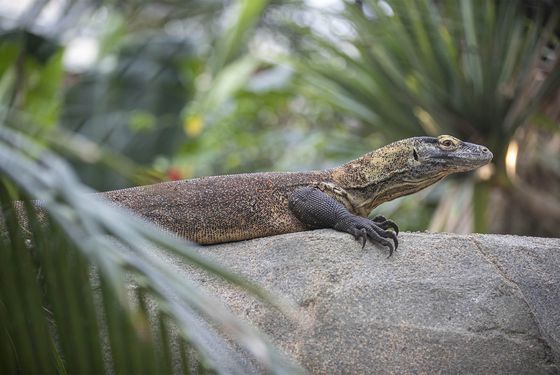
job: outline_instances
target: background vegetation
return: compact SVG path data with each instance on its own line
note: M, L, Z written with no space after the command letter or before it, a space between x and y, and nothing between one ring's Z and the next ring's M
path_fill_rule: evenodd
M191 287L183 291L171 271L148 255L142 243L149 242L242 286L269 300L266 293L196 256L187 245L137 222L97 201L77 197L90 188L101 191L148 183L207 175L270 170L303 170L335 166L398 138L446 133L488 146L495 154L493 164L470 175L458 176L416 195L383 205L378 212L392 217L405 230L470 231L560 236L560 103L559 14L552 1L315 1L291 2L257 0L121 2L38 0L21 5L0 2L0 186L3 220L0 309L3 370L55 370L59 372L112 369L123 374L142 368L163 372L200 368L227 373L210 347L230 347L213 336L207 326L194 324L200 318L225 330L262 364L277 372L294 371L262 338ZM20 228L11 200L43 199L52 230L48 234L29 211L27 228ZM136 285L134 293L127 292L125 279ZM147 307L152 300L160 301L154 311ZM169 347L181 347L172 355Z

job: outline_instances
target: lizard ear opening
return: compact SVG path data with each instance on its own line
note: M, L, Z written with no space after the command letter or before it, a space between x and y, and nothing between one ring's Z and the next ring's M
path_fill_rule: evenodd
M416 161L418 161L419 160L418 155L418 154L415 148L413 148L413 156Z

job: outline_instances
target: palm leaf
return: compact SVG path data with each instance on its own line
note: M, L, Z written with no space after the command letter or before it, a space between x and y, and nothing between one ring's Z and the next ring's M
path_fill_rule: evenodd
M237 276L204 259L192 250L192 245L159 230L152 225L104 202L79 183L65 162L19 133L0 126L0 186L3 226L0 276L3 287L0 292L0 318L3 335L2 366L8 371L77 373L94 372L137 373L150 369L157 374L192 370L193 362L181 369L182 358L194 356L202 369L225 373L245 373L249 370L236 352L212 326L218 327L223 334L235 340L271 372L288 373L295 371L257 332L233 316L223 306L177 275L174 269L153 253L159 249L238 285L270 301L266 293ZM11 203L20 198L40 199L42 208L38 217L35 205ZM178 347L186 349L180 353L176 352Z
M372 130L390 140L423 134L434 135L445 133L488 145L495 155L496 172L493 179L503 185L508 184L505 174L505 152L517 129L536 115L560 88L560 59L553 57L552 67L544 73L542 60L548 44L557 45L555 33L560 15L557 11L548 15L538 12L532 20L526 17L520 2L469 0L460 1L404 0L370 1L347 2L344 14L336 16L339 22L344 22L350 31L342 35L318 32L310 28L294 27L305 38L304 61L297 60L294 64L317 98L360 120ZM483 213L477 211L485 206L479 202L475 207L475 229L485 230ZM482 193L476 193L482 203L488 200ZM490 191L476 186L474 192Z
M509 134L533 113L557 85L560 74L558 70L552 72L538 88L530 84L546 43L553 38L552 31L558 21L557 14L551 16L545 25L541 26L541 17L532 22L526 18L517 4L481 1L444 2L395 0L387 2L393 11L388 14L378 1L364 1L373 17L354 4L348 4L343 18L354 31L350 35L339 39L310 32L305 33L311 44L308 63L296 65L312 83L322 82L321 91L327 81L332 87L322 95L336 105L337 101L327 97L338 91L360 106L342 105L343 109L384 132L392 138L405 132L412 135L427 131L422 119L414 109L420 108L431 116L437 125L436 131L452 132L466 138L492 138L493 143L504 145L498 138L505 134ZM352 112L352 108L358 108L368 102L368 108L377 115L365 119L362 111ZM358 54L346 52L342 43L351 43ZM340 59L345 63L345 71L340 70ZM321 60L313 59L320 50Z

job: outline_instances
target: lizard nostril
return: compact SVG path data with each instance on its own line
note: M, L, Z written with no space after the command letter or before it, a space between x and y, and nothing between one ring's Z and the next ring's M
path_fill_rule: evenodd
M419 157L418 159L418 155L417 152L415 148L413 148L413 156L416 161L418 161Z
M488 148L484 147L482 147L481 150L483 153L488 153L489 152Z

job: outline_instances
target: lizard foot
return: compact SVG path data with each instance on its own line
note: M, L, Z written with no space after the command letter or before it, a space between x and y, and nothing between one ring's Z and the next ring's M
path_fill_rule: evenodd
M399 232L399 229L397 225L394 221L387 219L383 216L379 215L375 217L371 220L374 222L380 227L385 230L392 228L398 236Z
M389 248L389 258L398 247L398 240L395 232L382 228L385 226L393 228L390 224L385 224L388 220L383 221L381 225L370 219L357 216L350 216L335 225L335 229L352 234L357 240L361 240L363 249L367 240L367 239L380 244Z
M363 249L368 239L373 242L378 243L389 248L389 258L398 247L397 233L398 235L398 225L382 216L378 216L372 220L368 218L354 215L348 211L344 205L335 199L316 188L312 187L303 187L294 191L289 199L289 208L296 218L306 225L309 229L324 228L332 228L353 235L357 240L361 240Z

